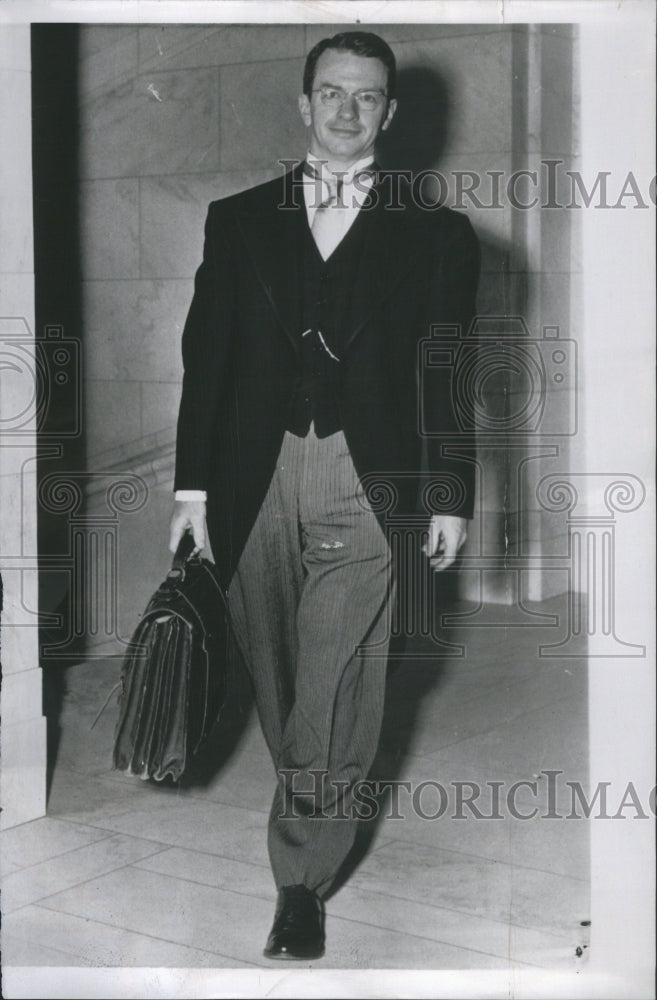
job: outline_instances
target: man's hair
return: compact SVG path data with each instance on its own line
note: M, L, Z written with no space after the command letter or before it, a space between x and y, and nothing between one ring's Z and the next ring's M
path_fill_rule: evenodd
M367 32L353 31L339 33L332 37L320 40L312 49L307 56L303 76L303 92L310 98L313 86L317 62L324 51L328 49L333 49L352 52L363 57L379 59L385 66L387 73L387 95L389 100L395 96L396 78L396 62L394 54L388 44L376 34Z

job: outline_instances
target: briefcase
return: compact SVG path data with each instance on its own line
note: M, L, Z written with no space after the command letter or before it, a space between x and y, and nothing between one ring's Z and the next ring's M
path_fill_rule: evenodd
M122 666L119 716L115 733L113 756L114 769L143 778L161 781L169 774L175 782L185 773L192 759L201 749L217 719L225 699L227 660L228 620L227 600L213 562L191 553L194 547L193 537L189 529L180 541L169 574L153 595L132 638Z

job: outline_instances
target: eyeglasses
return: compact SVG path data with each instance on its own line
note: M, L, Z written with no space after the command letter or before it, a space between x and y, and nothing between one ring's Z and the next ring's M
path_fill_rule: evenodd
M312 90L312 93L319 93L321 102L324 106L336 109L342 107L348 97L353 97L356 101L360 109L366 111L373 111L377 109L386 98L387 94L377 90L365 90L350 94L340 88L327 86L326 85Z

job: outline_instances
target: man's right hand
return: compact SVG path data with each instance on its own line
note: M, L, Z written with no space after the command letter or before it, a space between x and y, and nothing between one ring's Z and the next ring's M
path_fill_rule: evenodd
M186 529L191 528L195 543L194 553L199 552L205 545L205 526L206 502L202 500L184 500L175 502L170 524L170 536L169 549L174 554Z

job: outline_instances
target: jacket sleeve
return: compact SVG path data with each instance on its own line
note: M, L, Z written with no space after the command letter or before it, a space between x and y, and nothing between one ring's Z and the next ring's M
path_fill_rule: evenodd
M437 284L439 298L430 321L458 328L457 336L450 342L437 342L436 347L447 346L441 367L440 386L425 398L425 420L430 432L426 439L427 466L430 476L435 478L433 501L448 514L469 518L473 517L476 472L474 436L471 432L465 433L459 418L458 408L462 403L456 376L457 361L456 348L467 335L476 312L476 298L480 269L480 251L479 242L468 219L459 213L451 213L454 230L441 256L440 278Z
M196 273L193 297L182 335L183 381L177 428L174 490L206 490L208 485L212 444L221 394L226 391L232 335L235 291L234 264L220 220L220 202L210 204L206 221L203 260Z

